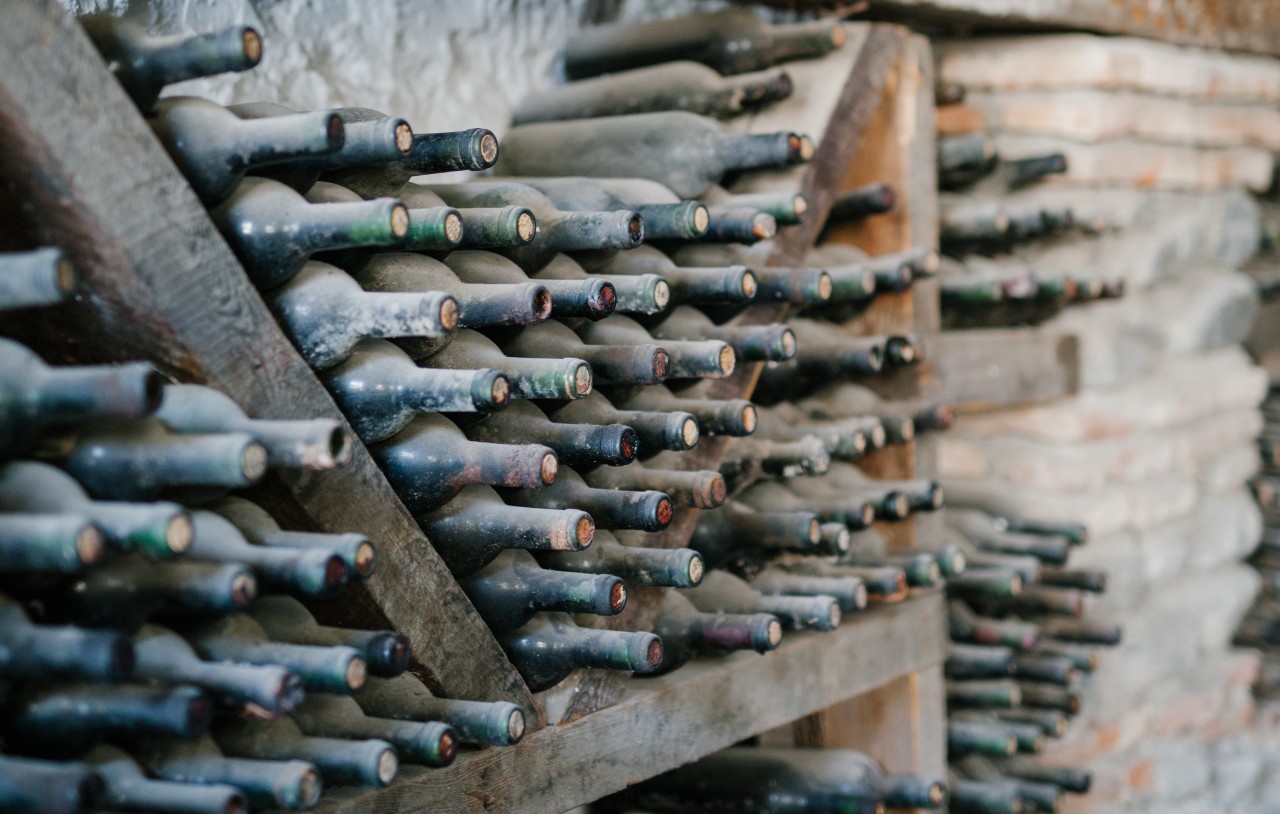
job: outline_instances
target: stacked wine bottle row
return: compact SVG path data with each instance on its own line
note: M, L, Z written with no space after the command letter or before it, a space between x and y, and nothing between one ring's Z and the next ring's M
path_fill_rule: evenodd
M1042 323L1070 304L1123 296L1123 280L1104 277L1083 267L1069 274L1043 272L1019 250L1030 242L1068 238L1073 231L1096 235L1106 224L1079 216L1069 201L1037 187L1039 181L1066 171L1066 159L1061 153L1013 158L998 155L991 137L983 131L939 136L940 230L944 253L940 273L944 328L955 328Z

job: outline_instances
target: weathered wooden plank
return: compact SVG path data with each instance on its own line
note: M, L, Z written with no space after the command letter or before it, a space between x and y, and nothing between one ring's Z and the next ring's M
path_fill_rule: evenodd
M987 121L983 111L967 104L953 104L939 107L936 114L936 132L940 135L957 135L981 132L987 129Z
M928 392L931 397L954 403L958 409L972 411L1028 404L1067 396L1077 392L1079 375L1079 343L1077 337L1034 328L1001 328L941 332L931 352L934 375Z
M695 661L667 677L629 680L627 697L621 703L568 724L546 727L514 747L463 755L455 766L441 770L402 769L402 780L378 794L346 788L331 791L316 811L326 814L390 814L416 811L557 814L688 762L836 702L873 690L902 676L940 664L946 644L942 595L930 592L896 605L879 607L848 617L834 633L789 633L778 651L762 656L742 652L723 659Z
M6 320L4 327L52 358L92 361L145 357L179 380L206 382L230 394L252 417L341 417L333 401L288 342L195 197L78 26L53 0L6 4L0 35L0 177L6 182L0 194L16 202L32 239L62 247L82 273L86 295L80 300L36 321ZM511 700L528 707L532 701L522 681L362 446L348 465L334 472L299 475L287 484L290 495L317 529L363 532L377 542L381 556L377 572L366 585L373 600L395 626L409 636L423 672L435 689L451 697ZM344 601L342 609L361 607L359 595Z

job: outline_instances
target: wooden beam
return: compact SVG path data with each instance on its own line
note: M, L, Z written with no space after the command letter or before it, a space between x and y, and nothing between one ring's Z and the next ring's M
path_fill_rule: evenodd
M1077 392L1079 377L1079 343L1077 337L1034 328L998 328L946 331L940 334L931 353L934 376L928 391L931 397L954 403L958 409L973 411L1023 405L1060 398Z
M778 651L762 656L743 652L725 658L698 660L665 677L629 680L624 701L574 722L542 729L515 746L463 755L453 767L438 770L404 769L396 785L377 793L348 788L329 791L316 811L322 814L406 814L410 812L559 814L652 776L687 763L833 703L865 693L916 671L938 667L946 648L945 611L941 593L928 593L903 603L875 608L848 617L834 633L788 633Z
M0 41L0 195L25 216L22 227L33 241L60 246L81 272L86 293L77 303L23 320L6 320L4 327L51 359L85 361L146 358L179 380L209 383L233 397L251 416L266 418L341 417L337 407L281 331L194 195L76 23L54 0L6 4ZM381 554L376 574L362 586L386 618L410 638L419 667L434 689L452 698L510 700L525 706L536 721L526 686L362 446L358 444L351 463L333 472L304 474L289 479L284 490L315 528L327 531L360 531L375 541ZM355 589L339 609L368 607Z

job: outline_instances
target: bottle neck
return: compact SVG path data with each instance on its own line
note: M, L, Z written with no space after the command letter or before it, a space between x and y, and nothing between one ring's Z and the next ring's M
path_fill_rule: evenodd
M312 204L297 207L293 219L293 234L299 248L308 252L316 252L366 246L388 246L400 243L409 234L410 222L408 211L401 202L393 199L377 199L363 202Z
M538 244L557 251L597 250L602 249L634 249L644 241L645 229L641 216L632 211L594 212L565 212L554 210L542 214L538 221Z
M262 47L261 38L255 30L246 27L230 29L187 37L149 38L130 49L132 69L148 76L158 86L229 72L243 71L255 66L261 58Z
M481 128L475 128L470 130L440 133L414 134L411 150L397 165L418 175L467 170L480 171L489 168L495 163L499 151L497 139L491 131Z
M258 167L302 157L329 154L341 148L344 142L344 129L340 118L333 112L317 111L256 119L238 119L228 122L234 134L229 151L242 159L244 168Z
M73 422L91 418L119 417L136 418L149 414L159 406L162 396L163 377L146 363L131 363L119 366L46 368L36 378L38 394L34 412L44 421L54 423Z
M723 171L731 171L784 166L806 161L812 155L812 145L799 135L787 131L762 134L740 135L723 135L716 141L714 150L717 161Z

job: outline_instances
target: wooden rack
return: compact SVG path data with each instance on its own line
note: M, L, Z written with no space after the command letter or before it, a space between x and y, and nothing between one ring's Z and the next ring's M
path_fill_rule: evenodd
M947 642L942 597L929 592L849 618L836 633L792 635L776 653L695 662L665 678L639 679L597 671L583 672L548 693L531 694L364 448L358 445L351 462L335 472L278 478L256 495L293 528L364 532L380 546L379 571L337 602L313 608L325 623L390 624L410 637L417 671L438 694L454 698L515 701L526 709L533 731L519 746L466 754L449 770L404 770L402 780L384 792L334 789L321 802L324 811L519 811L555 814L734 743L817 713L804 727L829 734L798 742L859 746L896 771L943 772L944 751L941 668ZM85 296L35 319L5 321L0 329L53 361L94 362L147 358L178 380L208 383L232 396L252 417L341 417L336 405L281 331L197 200L77 25L54 0L34 0L7 8L0 46L0 211L14 227L0 236L0 249L57 244L83 273ZM900 212L871 220L835 237L879 253L936 243L936 191L933 176L932 66L926 41L892 25L849 25L847 45L824 60L792 65L798 96L742 126L774 130L776 116L820 139L815 160L783 179L810 199L809 220L780 234L773 262L798 264L816 239L836 191L869 180L887 180L899 191ZM904 331L923 336L927 355L936 341L937 287L926 282L908 294L880 297L848 330ZM662 591L633 590L627 613L600 623L628 629L651 627ZM930 472L907 446L872 457L866 468L885 478ZM745 364L733 377L707 386L708 398L750 397L761 366ZM685 459L689 468L715 468L725 448L722 439L709 439ZM913 375L887 382L895 397L919 394L933 375L927 363ZM655 545L684 546L698 513L685 511ZM741 322L776 322L785 309L758 305L740 316ZM912 527L888 528L897 547L912 543ZM883 727L844 724L871 721L886 716Z

